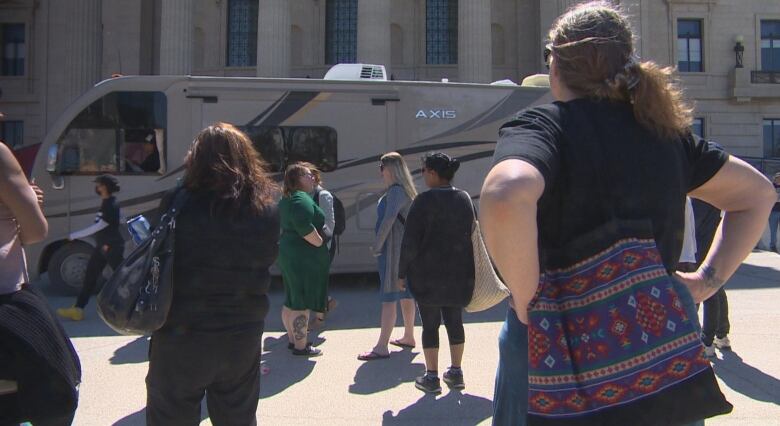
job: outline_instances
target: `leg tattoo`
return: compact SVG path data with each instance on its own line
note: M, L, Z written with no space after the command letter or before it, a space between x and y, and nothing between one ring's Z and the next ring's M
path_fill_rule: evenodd
M296 340L302 340L306 338L306 333L307 321L305 315L302 314L298 316L293 320L293 330L294 336Z

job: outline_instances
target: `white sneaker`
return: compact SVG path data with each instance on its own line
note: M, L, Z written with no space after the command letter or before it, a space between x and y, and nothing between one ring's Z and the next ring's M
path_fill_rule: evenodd
M721 350L731 350L730 340L729 340L728 336L723 337L725 338L721 338L715 337L713 343L715 347Z
M708 358L716 358L715 348L711 345L704 345L705 351L705 356Z

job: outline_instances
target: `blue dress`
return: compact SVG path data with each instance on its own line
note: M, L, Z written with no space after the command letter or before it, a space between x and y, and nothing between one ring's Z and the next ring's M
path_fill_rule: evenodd
M378 270L380 278L380 297L382 302L396 302L402 299L411 299L412 297L408 285L404 291L388 293L384 293L381 289L385 288L387 256L387 244L386 241L381 249L381 253L377 258ZM375 227L375 233L378 233L386 211L386 197L384 196L380 198L377 207L377 219Z

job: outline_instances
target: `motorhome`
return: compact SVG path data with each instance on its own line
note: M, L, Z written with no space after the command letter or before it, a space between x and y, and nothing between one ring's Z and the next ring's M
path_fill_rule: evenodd
M53 125L40 146L31 174L45 191L45 209L50 231L47 240L28 249L28 260L33 276L47 272L53 285L74 291L80 287L93 240L68 241L69 232L90 225L100 204L92 183L96 175L109 172L119 178L122 189L117 195L125 218L140 214L153 215L163 194L175 186L183 171L183 160L194 136L206 126L219 121L235 124L247 133L273 173L281 173L289 163L308 160L323 171L324 186L342 200L347 214L346 230L341 237L332 272L369 272L377 267L372 253L377 201L384 190L377 162L383 153L396 150L404 156L417 180L418 189L424 189L420 177L420 158L426 151L443 150L463 163L454 183L476 197L490 165L499 126L522 108L549 100L548 88L441 82L388 81L383 66L353 64L337 66L323 79L230 78L186 76L126 76L103 81L72 103Z

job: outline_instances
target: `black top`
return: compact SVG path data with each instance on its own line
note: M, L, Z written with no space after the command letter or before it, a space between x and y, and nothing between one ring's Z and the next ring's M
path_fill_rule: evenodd
M117 243L121 244L123 239L119 231L120 213L120 209L115 196L110 197L102 200L101 206L96 218L95 222L102 220L109 225L95 234L96 241L99 246L106 244Z
M215 332L236 333L250 331L261 332L268 309L267 293L270 283L269 268L277 258L280 225L277 205L270 206L261 214L236 216L218 208L213 202L217 198L209 194L193 193L184 205L176 221L175 236L174 281L174 291L171 309L163 331L180 334L195 332ZM172 200L170 193L161 203L161 211L165 211Z
M409 289L419 304L430 306L466 306L470 301L474 287L474 268L471 236L474 214L470 196L464 191L449 186L440 188L435 188L420 194L413 201L406 219L399 263L399 279L408 278Z
M568 102L558 102L521 111L515 120L502 125L493 163L513 158L525 160L535 166L545 178L545 190L538 204L538 219L540 254L543 269L568 266L545 257L547 252L563 252L571 241L615 219L647 222L651 227L666 269L670 272L676 269L682 246L684 223L684 207L686 194L709 180L727 160L728 156L720 147L692 135L673 141L662 140L636 122L630 104L579 99Z
M780 201L777 201L774 205L772 211L775 212L780 212ZM774 187L776 192L780 193L780 185L778 185L773 182Z
M693 213L694 213L696 246L697 244L696 259L697 265L700 265L708 253L716 232L721 220L720 210L713 206L703 201L696 199L692 199Z

